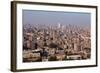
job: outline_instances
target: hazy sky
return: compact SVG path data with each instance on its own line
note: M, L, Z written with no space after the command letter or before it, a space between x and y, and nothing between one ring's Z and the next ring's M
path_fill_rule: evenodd
M90 27L91 23L91 14L89 13L84 13L80 12L82 13L76 12L60 12L56 11L58 12L54 11L42 11L28 10L23 10L23 24L34 24L32 25L37 24L50 24L57 25L57 23L60 23L64 25L70 24L73 25L81 25L86 27Z

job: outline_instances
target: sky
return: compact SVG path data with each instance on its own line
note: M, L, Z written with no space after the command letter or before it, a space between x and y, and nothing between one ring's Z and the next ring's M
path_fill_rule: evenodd
M91 14L89 13L75 12L68 12L54 11L40 11L36 10L38 11L34 10L23 10L22 16L23 18L23 25L28 24L34 25L35 24L48 24L57 25L59 23L63 25L68 25L68 24L72 25L76 25L79 26L77 25L81 26L90 27L91 23Z

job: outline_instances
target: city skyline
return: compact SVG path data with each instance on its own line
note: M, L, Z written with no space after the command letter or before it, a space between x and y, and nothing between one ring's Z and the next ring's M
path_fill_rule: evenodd
M64 12L58 11L60 12L52 11L45 11L31 10L23 10L23 25L29 24L33 25L37 24L46 25L57 25L59 23L63 25L67 25L71 24L69 25L81 26L90 28L91 26L91 14L90 13L86 13L72 12Z

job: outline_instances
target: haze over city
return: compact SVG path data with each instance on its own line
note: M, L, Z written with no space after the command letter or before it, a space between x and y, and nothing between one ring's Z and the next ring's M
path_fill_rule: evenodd
M74 25L81 26L90 28L91 26L90 27L91 23L91 14L89 13L85 13L79 12L81 13L77 12L64 12L58 11L60 12L56 11L43 11L29 10L23 10L23 23L24 25L29 24L33 25L37 24L46 25L50 24L51 25L57 25L57 23L61 23L63 25L69 25L67 24Z

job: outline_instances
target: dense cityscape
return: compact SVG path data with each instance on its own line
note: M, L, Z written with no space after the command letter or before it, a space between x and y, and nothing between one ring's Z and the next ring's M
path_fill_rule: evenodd
M90 30L92 29L88 28L85 28L80 26L72 25L68 24L64 25L60 23L55 24L57 25L53 25L47 24L49 25L43 24L44 25L40 24L35 24L33 25L27 24L23 26L23 62L37 62L54 61L59 61L80 60L90 59L91 57L91 34Z

